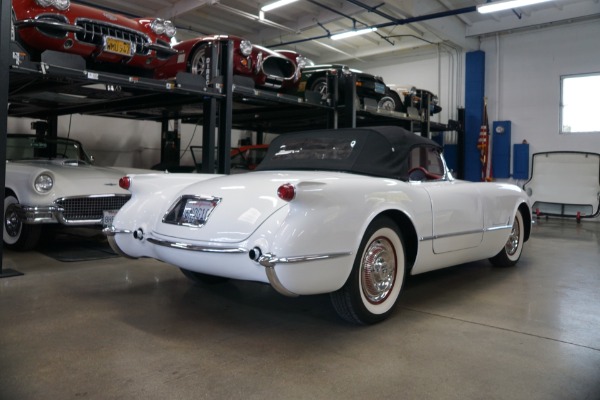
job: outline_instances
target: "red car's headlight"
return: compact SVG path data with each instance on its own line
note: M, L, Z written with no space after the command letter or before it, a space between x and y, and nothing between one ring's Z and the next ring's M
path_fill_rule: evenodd
M158 18L151 23L151 28L156 34L161 35L165 34L169 37L174 37L176 32L175 25L171 21Z
M44 7L54 7L59 10L65 10L69 8L70 4L70 0L36 0L36 2L39 6Z
M252 45L250 41L246 40L241 40L240 45L240 49L241 53L245 56L249 56L252 52Z

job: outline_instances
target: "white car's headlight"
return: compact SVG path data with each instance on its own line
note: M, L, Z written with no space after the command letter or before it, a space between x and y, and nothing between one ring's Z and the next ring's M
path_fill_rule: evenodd
M301 69L309 65L312 65L310 60L305 57L301 56L298 56L297 59L296 58L298 68L302 68Z
M171 21L167 20L168 21L164 21L165 33L168 37L172 38L175 36L176 32L177 31L175 26Z
M41 173L41 174L37 176L34 183L34 187L37 192L41 193L45 193L49 192L52 188L54 183L53 181L53 177L50 175L46 173Z
M50 7L52 6L60 10L65 10L69 8L70 4L70 0L36 0L36 2L39 6L44 7Z
M241 40L240 45L240 49L241 53L245 56L249 56L252 52L252 45L250 41L246 40Z

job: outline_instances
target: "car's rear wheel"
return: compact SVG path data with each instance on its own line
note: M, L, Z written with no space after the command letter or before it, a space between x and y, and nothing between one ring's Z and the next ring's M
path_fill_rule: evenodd
M205 274L181 268L180 267L181 272L189 279L195 283L202 284L215 284L224 282L228 281L228 278Z
M189 60L188 69L189 72L195 75L199 75L206 79L208 77L210 54L210 47L206 44L201 44L193 50Z
M394 99L390 96L385 96L379 100L378 104L378 108L383 110L390 111L395 111L396 107L396 103Z
M361 324L373 324L384 320L391 314L399 296L404 281L405 271L405 254L403 240L396 223L388 217L379 217L370 224L363 237L349 277L344 286L336 292L331 293L331 299L335 310L342 318L352 323Z
M507 267L514 266L518 261L522 253L525 233L523 218L520 210L517 210L511 230L507 241L501 251L495 256L489 259L494 266L503 267Z
M41 234L41 226L37 225L23 224L17 213L18 200L12 193L6 193L4 201L4 213L3 236L4 245L8 248L23 251L32 249L38 244Z

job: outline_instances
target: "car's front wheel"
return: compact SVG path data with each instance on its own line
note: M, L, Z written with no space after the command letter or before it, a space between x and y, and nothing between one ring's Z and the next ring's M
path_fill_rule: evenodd
M17 212L18 199L11 193L5 193L4 208L3 240L6 247L11 249L24 251L32 249L38 244L41 234L41 226L37 225L23 224Z
M399 296L405 278L405 254L403 240L396 223L388 217L379 217L370 224L363 237L349 277L344 286L336 292L331 293L332 303L336 311L343 319L356 324L373 324L384 320L391 314Z
M193 50L189 59L188 70L191 73L195 75L199 75L208 80L208 76L210 55L210 48L207 44L202 44Z
M309 90L316 92L320 95L321 99L321 101L325 102L327 100L328 96L328 89L327 78L325 77L317 77L310 85Z
M506 243L499 253L495 256L488 260L495 266L502 267L507 267L514 266L520 258L523 248L525 232L523 219L521 211L519 209L515 216L512 228Z

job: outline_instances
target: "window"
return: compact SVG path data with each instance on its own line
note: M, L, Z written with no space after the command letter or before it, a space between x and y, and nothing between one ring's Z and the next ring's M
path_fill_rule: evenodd
M600 132L600 120L597 116L598 112L598 104L600 104L600 73L564 76L561 77L561 92L560 133L583 133Z
M443 178L444 174L444 166L438 150L432 147L415 147L411 152L409 156L409 172L411 175L408 179L415 180L437 180ZM415 171L421 171L414 174Z

